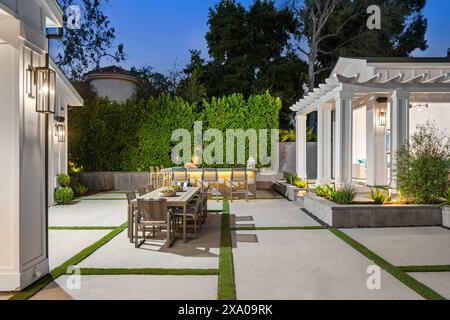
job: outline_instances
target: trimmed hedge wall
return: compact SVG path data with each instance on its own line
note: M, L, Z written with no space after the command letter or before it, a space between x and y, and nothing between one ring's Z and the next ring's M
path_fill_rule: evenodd
M262 95L252 96L246 100L241 94L234 94L230 96L219 98L213 98L200 104L192 104L178 97L166 94L148 100L130 101L122 104L114 103L98 98L92 101L88 101L86 106L82 108L70 108L69 113L69 159L76 167L80 167L85 171L143 171L148 170L150 166L160 166L169 167L173 165L171 159L171 151L174 145L171 140L172 131L179 128L187 129L192 135L195 121L203 121L203 130L214 128L224 132L228 129L238 128L247 129L278 129L279 113L281 106L281 100L267 93Z

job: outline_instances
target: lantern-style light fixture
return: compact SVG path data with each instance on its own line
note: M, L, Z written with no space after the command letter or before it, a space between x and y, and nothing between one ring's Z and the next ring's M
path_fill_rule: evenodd
M66 136L66 129L64 124L57 124L55 125L56 129L56 135L58 139L58 142L62 143L65 142Z
M379 113L378 111L377 117L377 121L379 126L381 127L385 127L386 125L387 120L386 119L386 112L382 111L380 111Z
M36 96L36 112L40 113L49 114L55 114L56 98L56 73L49 68L49 57L47 53L46 58L46 67L39 67L35 68L35 74Z

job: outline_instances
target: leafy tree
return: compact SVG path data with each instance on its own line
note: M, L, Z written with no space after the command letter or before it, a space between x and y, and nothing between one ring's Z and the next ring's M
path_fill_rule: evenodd
M155 71L151 66L146 65L142 67L132 67L131 71L139 80L136 92L136 99L146 99L150 97L156 97L163 93L169 92L171 85L170 81L165 75Z
M308 77L309 90L313 89L317 81L317 77L324 77L324 71L330 71L340 56L352 57L369 56L408 56L417 48L424 50L428 47L425 38L427 27L427 21L423 16L422 12L425 6L426 0L413 0L409 1L399 0L290 0L289 7L295 12L299 25L297 36L297 47L299 51L306 55L309 64ZM382 23L381 30L368 30L367 25L367 20L369 16L366 11L370 5L378 5L381 9L381 15Z
M126 58L123 44L114 47L115 33L115 29L111 26L111 22L104 12L104 6L108 0L57 0L64 12L70 5L78 5L81 10L81 29L75 29L65 28L63 37L56 50L55 62L64 72L67 76L73 80L80 80L88 69L99 68L101 61L105 58L117 62L123 61Z
M186 67L183 71L185 78L180 81L177 91L178 94L186 100L192 103L198 103L207 97L207 90L204 84L205 76L205 60L201 56L201 51L195 50L191 50L191 62Z
M286 8L278 9L273 1L256 0L248 9L234 0L223 0L210 10L208 24L210 28L206 36L210 55L212 60L203 67L204 71L203 82L207 90L208 96L217 96L228 95L238 92L247 97L253 94L262 94L268 90L272 93L283 98L283 107L281 114L280 123L283 128L291 126L293 117L289 108L296 99L300 98L302 93L301 84L302 74L306 69L306 64L293 53L289 46L289 40L298 27L291 11Z

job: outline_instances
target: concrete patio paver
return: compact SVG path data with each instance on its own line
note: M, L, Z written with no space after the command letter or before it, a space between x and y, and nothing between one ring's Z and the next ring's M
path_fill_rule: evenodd
M241 201L230 202L230 211L232 218L236 220L236 227L241 226L270 227L283 227L320 226L320 224L302 211L300 206L295 202L291 202L284 199L272 199L270 200L253 200L249 202Z
M208 219L202 230L200 236L185 243L179 238L171 248L165 248L165 239L159 240L154 240L150 239L138 249L127 239L127 231L123 232L82 262L80 266L86 268L176 268L180 269L184 268L195 269L217 269L218 265L220 249L220 214L209 214Z
M419 228L387 228L365 229L343 229L342 231L394 265L399 266L443 265L450 265L450 230L438 227L421 227Z
M84 197L81 198L81 200L86 200L103 199L122 199L126 200L127 199L126 194L126 192L100 192L102 193L98 193Z
M12 297L13 293L7 292L0 292L0 301L7 300L11 297Z
M49 262L51 270L60 265L87 247L99 240L111 231L109 230L49 230Z
M381 290L368 290L367 285L368 276L367 268L374 264L327 230L316 230L312 231L298 230L290 231L265 231L237 232L237 242L233 252L235 271L237 298L254 300L281 299L357 299L422 299L419 295L385 272L381 270Z
M49 225L52 226L104 226L118 226L124 223L127 219L127 200L86 200L84 201L77 201L70 205L53 207L49 209Z
M450 300L450 272L438 272L434 273L409 273L409 275L419 281L428 286L448 300Z
M213 300L217 298L217 290L218 276L146 276L123 275L119 276L81 276L81 290L70 290L66 287L69 276L63 276L57 279L37 294L30 300L68 300L72 299L77 300Z

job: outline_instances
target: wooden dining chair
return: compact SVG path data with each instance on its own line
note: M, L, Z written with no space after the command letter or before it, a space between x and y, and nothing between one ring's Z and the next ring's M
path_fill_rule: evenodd
M140 197L144 196L148 193L147 192L146 188L139 188L138 193Z
M137 203L135 231L135 247L138 248L146 241L147 228L151 228L155 238L156 230L166 230L166 246L170 248L175 237L175 221L172 212L168 207L167 203L167 199L157 199L159 200L152 199L146 200L138 198ZM142 233L142 241L139 242L139 237L138 235L139 229Z
M219 177L217 168L210 168L206 169L206 168L202 170L201 187L202 191L206 189L209 194L211 194L213 199L216 198L217 202L219 202L219 198L221 195L219 188Z
M136 209L137 205L138 204L131 202L136 199L136 193L133 191L126 193L126 195L128 203L128 226L127 230L128 238L130 239L130 243L134 241L134 231L133 225L134 219L134 213Z
M249 192L248 185L248 180L247 169L245 168L233 168L231 174L230 180L229 182L230 200L232 203L233 199L233 195L236 194L244 194L245 196L246 201L248 202L248 196Z

